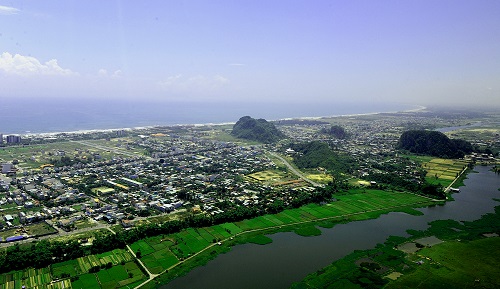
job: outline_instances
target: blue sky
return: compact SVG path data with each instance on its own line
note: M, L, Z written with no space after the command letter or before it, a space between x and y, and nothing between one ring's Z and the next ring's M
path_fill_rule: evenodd
M426 105L452 102L465 105L492 104L500 106L500 1L423 0L413 1L244 1L45 1L0 1L0 97L32 98L36 97L177 100L275 101L333 103L337 101L386 101Z

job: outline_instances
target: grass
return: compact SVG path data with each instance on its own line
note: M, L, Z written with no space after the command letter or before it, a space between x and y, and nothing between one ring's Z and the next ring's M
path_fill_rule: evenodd
M79 279L71 283L72 287L73 288L77 289L76 288L94 289L99 289L101 288L98 282L97 277L95 274L88 273L90 274L84 274L79 276Z
M60 276L63 274L68 274L71 276L76 276L81 273L82 273L79 269L78 262L75 260L68 260L70 261L60 262L62 263L57 263L51 266L53 276L58 277L56 276Z
M264 235L257 235L250 238L247 241L247 242L260 245L264 245L272 243L272 239Z
M295 233L301 236L317 236L321 235L321 230L314 226L303 226L305 227L296 228L298 229L294 230Z
M426 262L417 268L414 272L401 276L397 280L390 283L386 288L463 288L467 287L494 288L500 284L500 267L498 267L498 258L500 258L500 251L492 248L500 248L500 238L487 238L466 242L446 242L429 248L425 248L419 251L419 255L432 259L432 261ZM474 280L480 280L478 283Z

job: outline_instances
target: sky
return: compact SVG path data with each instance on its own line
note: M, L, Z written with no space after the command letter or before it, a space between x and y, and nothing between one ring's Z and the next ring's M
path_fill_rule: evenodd
M140 1L0 0L0 98L129 99L135 100L234 101L307 103L364 102L393 102L424 105L447 104L500 106L500 1L427 0L403 1L320 0L314 1L282 0Z

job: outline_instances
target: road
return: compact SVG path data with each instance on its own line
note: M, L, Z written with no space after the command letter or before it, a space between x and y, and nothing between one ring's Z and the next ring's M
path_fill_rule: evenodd
M322 187L324 185L315 182L307 178L300 172L296 169L283 158L279 155L273 152L270 152L268 151L269 154L277 158L282 161L289 170L297 176L303 180L309 183L314 186L318 187Z
M58 231L57 233L49 235L37 237L32 237L14 242L0 243L0 248L12 246L16 244L27 243L40 240L65 236L75 234L102 229L110 228L109 227L109 225L101 223L95 222L98 225L90 227L81 229L73 230L68 232L61 229L53 224L52 220L45 220L47 223Z
M449 192L450 189L461 176L468 168L467 165L458 175L449 186L446 187L444 191L447 192Z

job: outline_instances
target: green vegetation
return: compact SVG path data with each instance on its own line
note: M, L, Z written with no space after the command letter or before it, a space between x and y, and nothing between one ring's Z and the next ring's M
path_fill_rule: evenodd
M273 123L268 122L264 119L254 119L249 116L245 116L240 118L233 127L231 134L233 136L239 138L258 141L264 143L272 143L284 138L284 134L277 130Z
M329 128L330 129L324 128L319 132L326 134L334 136L334 137L339 139L343 139L347 137L347 133L346 132L341 126L337 125L334 125Z
M258 235L248 239L247 241L250 243L252 243L260 245L264 245L272 243L272 239L264 235Z
M416 259L419 258L429 260L416 268L414 272L411 272L400 277L386 286L386 288L458 288L466 286L482 288L494 288L500 284L500 270L498 266L499 251L491 248L500 248L500 237L481 239L466 242L452 241L443 243L429 248L424 248L418 252L420 256L411 256Z
M321 235L321 230L314 226L304 226L299 228L294 231L295 233L301 236L317 236Z
M469 142L459 139L449 139L445 134L436 131L418 130L411 130L403 133L400 138L398 144L398 148L414 153L434 156L442 158L461 158L466 154L471 153L473 150L472 146Z
M300 168L324 168L330 171L341 172L348 172L353 170L355 162L348 156L334 152L326 143L318 141L313 141L313 142L293 144L290 147L295 151L299 153L294 156L294 163Z
M393 236L389 237L383 245L379 244L375 249L360 251L356 251L324 268L308 276L300 282L293 284L292 288L431 288L496 288L500 282L500 271L497 261L500 256L500 251L495 249L500 246L500 237L486 234L500 230L500 206L497 206L494 213L484 215L481 219L471 222L460 223L452 220L439 220L430 223L430 227L424 231L409 230L413 237L407 238ZM424 237L430 237L444 242L426 247L417 244L416 251L405 250L410 245L420 241Z
M104 254L87 256L85 257L54 264L48 267L37 269L31 268L23 270L6 273L0 275L0 289L20 288L25 285L28 288L49 288L53 289L66 288L94 288L99 289L120 288L140 281L144 281L146 277L137 265L133 262L131 254L122 250L114 250ZM95 273L88 273L91 271Z

